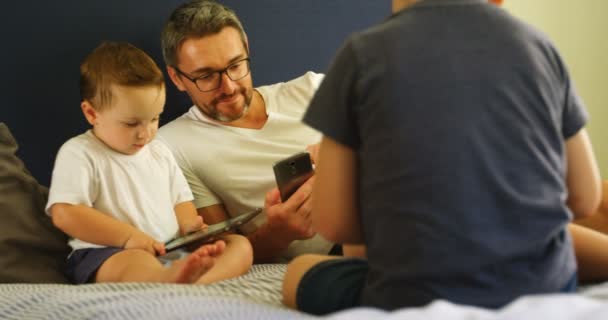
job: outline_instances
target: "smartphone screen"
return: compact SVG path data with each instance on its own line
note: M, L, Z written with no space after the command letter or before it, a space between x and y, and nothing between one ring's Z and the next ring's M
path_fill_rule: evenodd
M311 177L314 173L310 156L308 152L301 152L280 161L274 164L273 168L278 188L281 196L281 200L284 202L305 182Z

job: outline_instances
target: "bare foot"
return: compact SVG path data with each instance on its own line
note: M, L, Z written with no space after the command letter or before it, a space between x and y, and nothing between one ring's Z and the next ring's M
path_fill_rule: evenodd
M223 252L225 245L222 240L212 244L203 245L186 257L182 259L174 261L169 268L166 280L167 282L178 283L191 283L195 282L204 274L213 267L216 257Z
M215 242L210 244L206 244L201 246L193 252L192 253L192 254L196 254L202 257L203 256L207 256L216 257L222 254L226 246L225 242L222 240L218 240Z

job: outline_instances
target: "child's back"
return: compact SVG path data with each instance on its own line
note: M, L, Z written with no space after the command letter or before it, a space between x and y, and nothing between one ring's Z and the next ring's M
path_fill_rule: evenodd
M361 294L361 304L391 309L425 304L440 298L460 303L497 308L524 294L574 290L576 286L576 266L571 239L565 227L573 216L568 203L566 142L583 130L587 115L554 48L544 36L486 1L453 0L449 1L419 1L377 26L350 38L341 51L312 102L304 120L356 155L356 202L369 264ZM319 211L316 205L313 210L313 221L331 213ZM317 183L323 184L321 173L325 159L320 159ZM318 200L315 192L315 204L335 200L329 198ZM336 146L329 155L344 150Z

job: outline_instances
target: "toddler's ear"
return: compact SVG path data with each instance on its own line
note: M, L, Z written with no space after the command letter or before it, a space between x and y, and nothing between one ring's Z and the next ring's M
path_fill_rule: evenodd
M89 101L85 100L81 102L81 108L85 117L91 126L95 125L97 117L97 110L93 107Z

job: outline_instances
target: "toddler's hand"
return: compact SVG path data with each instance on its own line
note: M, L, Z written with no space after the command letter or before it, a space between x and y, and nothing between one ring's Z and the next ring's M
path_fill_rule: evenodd
M195 217L186 223L184 223L181 231L183 236L184 235L193 232L198 231L207 227L207 226L203 221L202 217L200 215L196 215Z
M154 255L165 255L165 248L163 243L157 241L151 237L138 230L133 233L125 243L123 247L125 249L141 249L149 252Z

